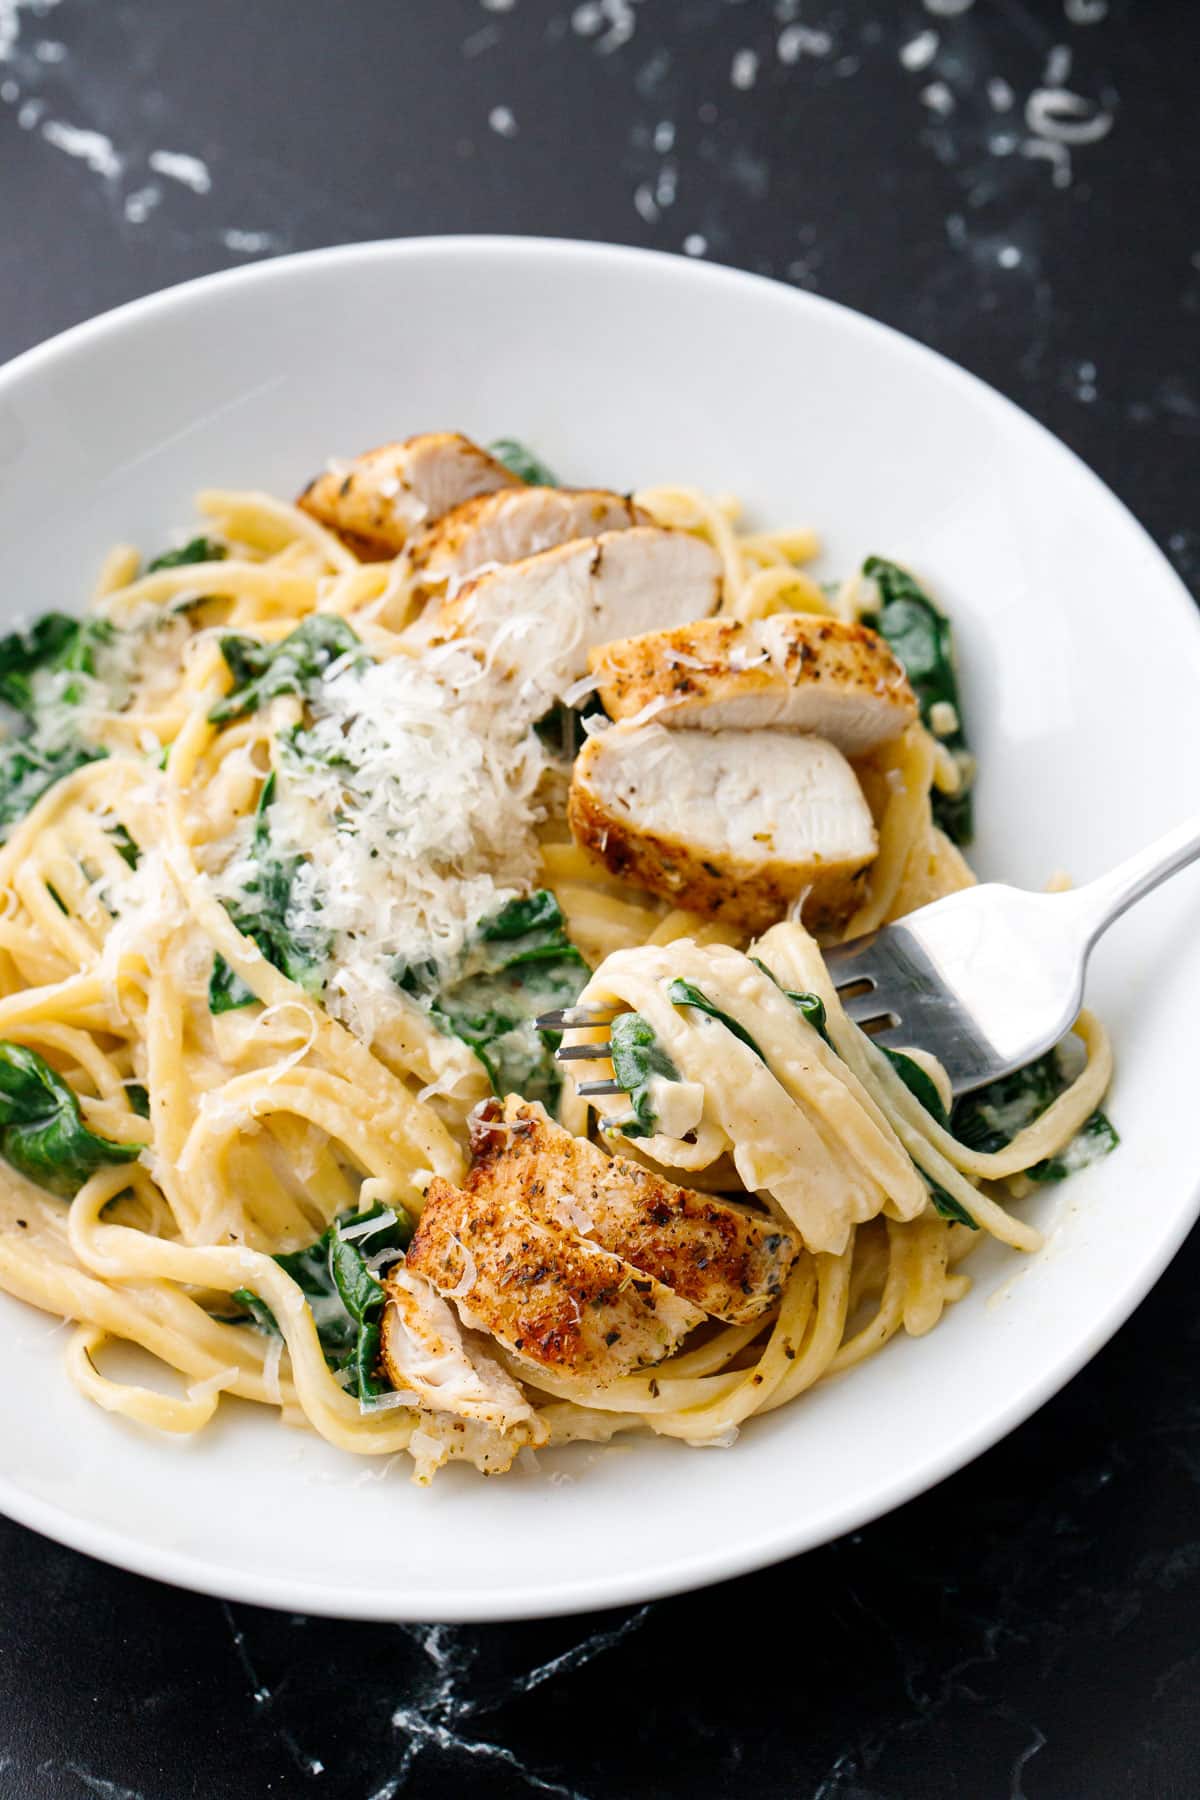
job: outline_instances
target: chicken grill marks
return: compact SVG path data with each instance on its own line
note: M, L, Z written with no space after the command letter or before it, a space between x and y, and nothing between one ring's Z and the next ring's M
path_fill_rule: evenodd
M900 734L916 719L916 703L905 673L883 640L863 626L819 615L779 614L753 621L713 616L647 632L593 648L588 660L607 714L622 728L589 742L576 762L568 804L573 836L613 873L681 906L752 930L764 928L799 902L810 930L834 932L859 904L863 879L879 848L871 814L848 757L863 757Z
M847 756L861 756L901 733L917 716L917 703L901 666L879 635L861 625L819 615L779 614L758 621L712 618L611 643L591 651L591 671L602 677L599 694L608 715L615 720L629 719L657 699L669 702L660 715L664 726L707 730L771 728L811 732L829 741Z
M462 1190L438 1178L430 1185L420 1228L408 1251L407 1267L458 1300L463 1317L533 1367L603 1383L665 1358L704 1315L659 1283L574 1234L541 1223L529 1209L492 1191L488 1184L470 1177Z
M463 502L418 531L408 544L409 563L422 588L428 591L460 582L485 567L512 563L581 538L651 523L649 517L628 498L605 490L528 487L503 489Z
M766 1312L778 1297L796 1254L795 1241L769 1218L749 1206L688 1190L628 1159L608 1156L585 1139L576 1138L549 1120L542 1108L509 1096L502 1113L498 1101L485 1110L473 1174L497 1190L519 1195L535 1212L552 1223L572 1225L599 1246L660 1281L710 1315L732 1323L746 1322ZM488 1128L488 1117L501 1123L501 1129Z
M504 1107L492 1102L475 1122L476 1161L462 1189L435 1179L406 1261L407 1268L456 1300L466 1323L491 1334L527 1364L601 1384L663 1359L708 1315L741 1322L759 1318L776 1300L798 1250L792 1238L752 1208L687 1191L625 1159L611 1158L553 1124L540 1107L510 1096Z
M362 561L390 560L402 550L413 531L472 497L524 484L503 465L458 432L426 433L363 453L347 465L316 476L297 498L297 506L337 534Z

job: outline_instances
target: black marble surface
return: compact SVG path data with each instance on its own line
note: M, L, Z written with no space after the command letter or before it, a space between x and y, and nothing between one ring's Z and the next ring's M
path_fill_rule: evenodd
M374 236L486 229L606 238L708 255L842 299L934 345L1006 391L1075 447L1129 503L1191 582L1200 577L1196 487L1200 407L1200 145L1194 123L1200 23L1193 0L584 0L0 0L0 357L133 295L261 255ZM1194 1379L1200 1249L1194 1239L1132 1322L1071 1386L1012 1438L934 1492L850 1540L718 1590L602 1617L479 1629L343 1625L221 1605L123 1575L0 1522L0 1794L7 1800L238 1800L309 1794L343 1800L459 1795L880 1800L1188 1800L1200 1792L1200 1414ZM1084 138L1065 155L1049 145L1064 86Z

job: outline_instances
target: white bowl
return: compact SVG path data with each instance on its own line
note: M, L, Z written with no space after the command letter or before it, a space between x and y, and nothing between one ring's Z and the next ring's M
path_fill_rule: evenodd
M205 279L121 309L29 353L0 373L0 595L11 616L78 602L111 541L157 546L190 520L189 497L200 485L258 486L287 496L328 457L429 427L527 439L566 480L623 487L674 480L743 495L763 520L819 526L835 573L875 550L920 567L959 626L968 720L980 757L978 868L1037 886L1059 867L1089 877L1193 808L1200 757L1200 630L1186 593L1138 524L1078 460L1007 401L929 351L837 306L750 276L640 251L537 241L446 239L334 249ZM1119 1153L1023 1208L1050 1237L1032 1260L987 1245L970 1264L977 1286L926 1341L896 1341L871 1363L747 1429L733 1450L703 1453L652 1439L541 1455L539 1470L489 1482L458 1466L422 1492L396 1467L367 1466L236 1402L193 1442L157 1438L93 1409L65 1381L61 1339L42 1316L0 1296L0 1507L33 1528L119 1565L233 1599L359 1618L478 1620L546 1614L641 1600L759 1567L856 1527L941 1480L1026 1418L1092 1356L1145 1295L1196 1214L1194 1017L1200 990L1195 878L1186 874L1119 924L1096 958L1091 997L1114 1034L1120 1068L1110 1107L1123 1137Z

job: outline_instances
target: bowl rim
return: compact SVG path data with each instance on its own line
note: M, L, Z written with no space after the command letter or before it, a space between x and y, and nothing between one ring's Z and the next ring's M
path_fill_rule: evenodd
M931 1489L1009 1435L1066 1386L1133 1314L1172 1260L1200 1214L1200 1174L1150 1261L1088 1323L1075 1345L1028 1386L919 1467L879 1484L869 1496L822 1517L770 1529L659 1565L652 1575L625 1571L576 1578L547 1594L524 1582L483 1590L449 1588L414 1598L390 1587L350 1595L337 1583L239 1570L208 1557L148 1544L21 1489L0 1471L0 1512L48 1538L128 1571L219 1599L332 1617L382 1621L473 1623L553 1617L655 1600L735 1578L807 1551L860 1528ZM761 295L796 311L835 315L839 329L886 341L891 352L923 363L930 374L959 386L975 404L1036 433L1051 453L1066 461L1108 507L1117 509L1167 581L1184 627L1200 635L1200 615L1180 575L1131 510L1074 450L1010 398L930 346L847 305L750 271L663 251L596 240L470 233L365 240L299 251L190 278L123 303L37 343L0 365L0 404L8 392L75 355L101 351L108 338L234 290L287 283L297 272L320 266L415 262L434 257L652 267L690 289L702 284Z

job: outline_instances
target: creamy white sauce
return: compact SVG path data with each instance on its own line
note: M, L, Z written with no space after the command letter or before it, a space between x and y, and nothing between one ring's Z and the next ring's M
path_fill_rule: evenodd
M606 959L579 1004L627 1005L646 1017L688 1086L700 1087L704 1097L695 1146L684 1144L664 1130L642 1144L649 1157L666 1166L696 1168L728 1150L744 1187L771 1200L796 1227L809 1249L841 1252L853 1226L887 1209L902 1217L914 1217L927 1203L926 1188L893 1134L880 1120L851 1072L826 1046L781 989L742 953L721 945L703 947L686 940L622 951ZM741 1025L762 1052L761 1057L718 1020L692 1007L671 1003L667 991L676 977L691 982L717 1008ZM595 1103L616 1124L624 1104L619 1098ZM576 1079L590 1077L591 1068L575 1062Z

